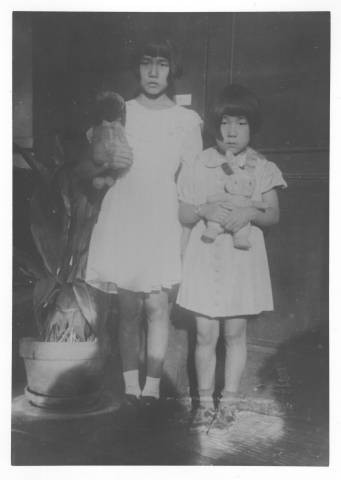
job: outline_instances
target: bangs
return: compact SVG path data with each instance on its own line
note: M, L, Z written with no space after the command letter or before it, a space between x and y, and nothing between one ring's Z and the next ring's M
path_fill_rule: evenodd
M165 43L149 43L140 51L139 60L141 60L141 59L144 55L152 57L161 57L167 59L170 63L173 59L171 58L173 57L170 46L169 46Z
M218 118L219 117L221 121L225 115L227 115L237 117L244 117L249 120L253 113L253 109L248 105L243 104L239 103L228 103L225 105L219 106L221 107L217 109Z
M136 71L138 75L139 66L143 57L143 56L158 57L167 59L169 63L170 71L170 75L169 79L171 83L175 78L179 78L182 74L182 68L178 59L177 52L172 44L169 40L165 39L157 40L159 39L153 40L142 44L136 53L134 62Z

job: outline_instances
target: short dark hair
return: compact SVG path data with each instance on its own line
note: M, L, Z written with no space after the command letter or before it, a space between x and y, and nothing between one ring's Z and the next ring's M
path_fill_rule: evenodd
M249 124L251 134L255 133L259 130L261 122L260 105L258 97L251 91L242 85L236 84L231 84L223 89L210 115L210 129L215 138L221 139L220 127L222 119L224 115L237 116L242 116L246 118Z
M169 62L170 70L168 78L168 87L167 91L173 93L175 79L179 78L182 74L182 67L180 64L178 53L176 47L169 39L156 35L141 42L136 49L133 59L133 68L138 79L140 76L140 63L143 56L160 57L166 58Z

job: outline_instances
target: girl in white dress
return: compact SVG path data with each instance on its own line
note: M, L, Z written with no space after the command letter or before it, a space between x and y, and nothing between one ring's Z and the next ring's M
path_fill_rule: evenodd
M181 227L178 217L178 203L176 185L176 174L182 164L192 161L202 149L201 128L201 119L195 112L175 104L172 99L173 83L179 72L172 45L167 41L162 40L145 44L137 56L136 67L140 84L140 91L137 97L126 103L126 136L133 153L133 163L128 158L131 152L119 151L116 158L118 167L126 167L105 195L98 220L91 237L86 278L88 283L107 292L117 293L119 298L120 314L119 339L125 389L123 406L134 411L141 406L156 405L159 397L159 384L168 341L169 319L168 305L170 289L180 282L181 266L180 259ZM139 382L140 328L143 309L145 313L147 322L147 376L142 391Z
M199 423L208 422L217 417L213 399L216 358L216 345L222 323L226 348L225 371L225 383L219 410L223 415L228 409L224 408L237 393L246 361L246 328L249 317L273 308L272 290L263 233L260 227L267 227L279 221L279 210L277 188L286 186L278 167L249 146L250 136L258 128L260 121L258 100L253 93L238 85L231 85L224 89L213 115L213 128L216 140L216 147L207 149L194 161L188 162L180 172L178 187L180 202L180 218L183 224L192 228L184 256L183 275L177 301L179 305L195 313L197 332L195 358L200 404L193 421ZM224 167L227 152L232 152L239 169L254 178L255 187L252 199L256 203L262 200L267 207L263 210L253 207L234 207L232 203L223 203L222 207L230 210L227 216L222 215L220 223L225 229L212 243L205 243L202 238L206 222L217 205L208 202L208 198L222 191L227 179ZM245 250L234 247L232 234L250 222L252 224L249 238L251 247Z

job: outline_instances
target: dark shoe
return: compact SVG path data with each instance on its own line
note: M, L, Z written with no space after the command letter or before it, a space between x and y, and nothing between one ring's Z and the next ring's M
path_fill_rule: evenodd
M157 397L149 396L141 396L140 399L140 403L142 408L147 409L154 409L159 403L159 399L155 398Z
M140 403L142 415L147 416L153 416L159 413L160 409L160 400L152 396L141 396L140 399Z
M140 419L146 427L157 427L162 425L164 419L162 415L162 408L160 399L158 399L152 396L142 396L140 399Z
M125 394L123 398L120 406L117 412L118 414L118 418L120 422L135 424L140 410L140 399L134 395L130 394Z
M133 410L138 410L140 406L140 400L137 396L130 394L125 394L121 403L121 404L120 408L124 409Z

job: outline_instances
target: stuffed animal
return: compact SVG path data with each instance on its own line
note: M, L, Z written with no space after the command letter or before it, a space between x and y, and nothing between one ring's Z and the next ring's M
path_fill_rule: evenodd
M93 179L93 186L98 189L109 187L113 185L118 174L117 169L112 168L116 150L119 145L128 145L124 129L125 119L125 103L122 97L113 91L104 91L97 95L95 107L95 121L96 125L93 128L91 141L93 162L98 166L103 167L101 174ZM131 161L132 159L132 150L128 148L131 153Z
M227 160L227 165L224 169L227 174L224 186L224 191L208 197L208 202L228 202L237 207L254 207L259 209L263 209L267 208L266 202L251 200L255 187L255 179L249 172L238 169L232 160ZM251 245L249 241L249 237L251 225L249 224L232 234L234 247L239 249L248 250ZM216 222L208 221L205 230L200 238L206 243L210 243L214 242L218 235L224 232L223 227Z

